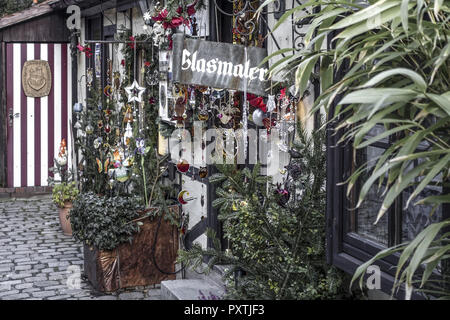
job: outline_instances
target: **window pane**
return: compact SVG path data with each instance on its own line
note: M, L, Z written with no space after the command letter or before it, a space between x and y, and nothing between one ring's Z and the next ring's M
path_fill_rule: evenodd
M382 190L378 190L378 185L376 182L370 189L365 198L365 199L358 210L353 211L354 219L352 231L354 231L358 234L384 245L388 245L388 213L385 214L376 225L374 225L377 215L382 203L382 199L381 194ZM365 173L361 175L361 180L360 187L367 180L378 159L386 149L380 148L370 146L362 150L358 155L358 165L364 164L368 162ZM352 205L355 206L360 192L358 191Z
M410 241L416 237L425 227L432 223L439 222L442 218L442 206L438 207L431 217L432 205L415 205L416 202L426 197L441 194L440 188L426 188L413 200L412 200L407 208L403 210L402 239L402 241ZM403 193L403 207L405 207L409 197L413 191L413 188L408 188Z

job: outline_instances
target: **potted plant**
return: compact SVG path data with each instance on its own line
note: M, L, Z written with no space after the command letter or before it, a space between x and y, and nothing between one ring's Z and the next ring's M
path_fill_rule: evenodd
M71 170L67 168L67 160L66 143L65 139L62 139L58 156L54 160L54 166L48 170L54 174L48 177L48 184L53 187L52 192L52 197L53 201L59 209L59 219L64 234L70 236L72 235L72 231L70 222L69 213L72 207L72 202L78 195L79 191L75 182L72 181L73 175Z
M54 203L58 206L59 210L59 218L62 229L64 234L70 236L72 235L72 231L69 214L72 207L72 203L78 195L79 192L75 182L73 181L68 183L66 182L61 183L54 186L52 192L52 198Z
M90 192L81 193L74 202L71 212L71 221L74 238L84 244L84 267L85 273L90 282L96 290L104 292L112 292L121 288L150 285L159 283L164 280L175 279L175 262L179 245L178 240L178 226L169 220L178 221L179 208L176 204L153 210L143 210L142 201L139 197L128 195L119 195L107 197Z

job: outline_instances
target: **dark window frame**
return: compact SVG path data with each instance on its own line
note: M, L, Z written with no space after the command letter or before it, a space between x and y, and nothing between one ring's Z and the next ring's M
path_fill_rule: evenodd
M353 150L351 142L338 143L344 133L343 129L335 130L340 120L336 119L327 124L326 152L327 156L327 177L326 188L327 192L326 211L326 252L327 262L352 275L360 265L364 263L387 246L349 230L349 221L352 205L351 200L346 196L347 184L340 184L349 177L355 168L352 168L353 158ZM402 243L402 229L403 223L402 195L400 195L386 212L388 216L388 247ZM375 264L379 266L381 271L381 290L387 294L391 294L400 252L378 260ZM450 205L443 205L441 221L450 218ZM339 70L335 71L334 79L342 79L344 69L348 66L344 66ZM405 293L403 285L394 296L395 298L404 299ZM411 299L424 299L423 295L414 291ZM385 149L387 143L377 143L372 145ZM333 104L328 114L334 114L336 105ZM356 186L352 192L356 192L354 196L358 195ZM339 101L342 96L338 96L335 101Z

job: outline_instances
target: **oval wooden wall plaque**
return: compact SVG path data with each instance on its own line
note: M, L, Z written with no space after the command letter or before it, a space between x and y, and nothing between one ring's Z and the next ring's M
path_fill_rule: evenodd
M41 60L30 60L25 62L22 71L22 85L25 95L29 97L41 97L48 96L50 92L51 88L51 72L50 67L47 61Z

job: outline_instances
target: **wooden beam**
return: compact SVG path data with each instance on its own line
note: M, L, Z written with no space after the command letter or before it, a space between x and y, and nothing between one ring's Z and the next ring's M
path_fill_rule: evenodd
M0 89L0 147L1 145L0 152L0 187L6 187L7 175L7 170L6 166L7 158L7 143L6 132L9 119L8 120L6 108L7 110L5 91L6 86L4 69L6 65L5 49L6 45L5 42L2 42L0 52L0 80L1 82Z

